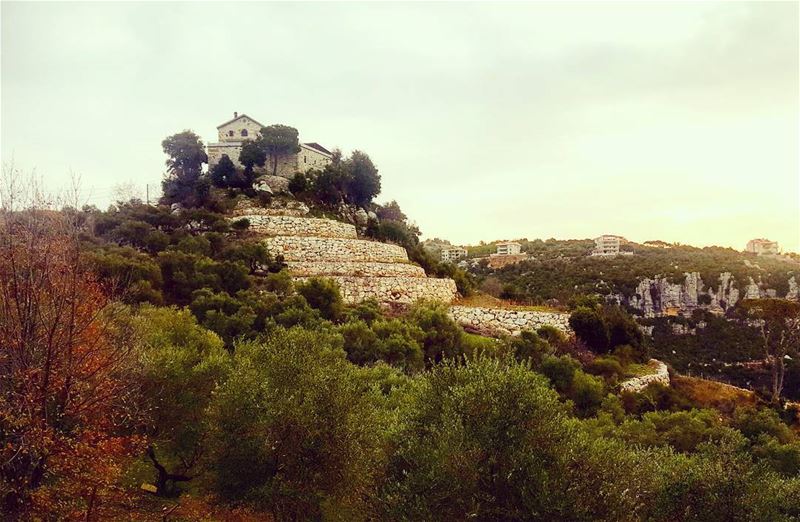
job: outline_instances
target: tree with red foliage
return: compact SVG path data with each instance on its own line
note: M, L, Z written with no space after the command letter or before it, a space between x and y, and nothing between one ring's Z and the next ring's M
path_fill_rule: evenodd
M0 218L0 509L7 520L38 518L96 520L107 517L110 500L121 493L115 485L121 472L122 459L142 450L141 441L127 429L131 424L129 404L133 404L134 387L127 377L131 357L130 346L113 338L108 296L81 254L77 223L71 222L68 213L45 210L35 202L23 210L15 208L15 200L6 189Z

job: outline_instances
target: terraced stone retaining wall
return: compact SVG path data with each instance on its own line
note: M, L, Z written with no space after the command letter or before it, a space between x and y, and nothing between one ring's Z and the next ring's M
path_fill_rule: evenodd
M286 261L325 262L345 261L374 262L408 262L408 257L405 248L396 245L365 240L345 238L333 238L290 236L277 236L264 239L263 241L268 250L274 255L281 254Z
M457 306L450 307L450 314L452 318L466 329L487 335L517 335L523 330L535 330L546 325L552 326L566 333L571 335L572 331L568 322L569 314L558 312L549 312L480 307Z
M362 277L366 276L377 277L415 277L422 278L427 277L423 269L416 265L409 263L350 262L346 261L338 261L334 262L287 262L290 271L293 275L300 276L355 276Z
M370 299L375 299L381 302L410 304L418 300L423 299L449 303L454 299L457 293L455 282L451 279L442 279L419 277L368 277L346 276L323 276L335 281L339 286L343 301L348 304L358 303ZM309 277L294 277L295 281L305 281Z
M328 219L280 215L263 215L243 214L238 219L246 219L250 222L249 231L259 234L274 236L310 236L334 238L346 238L355 239L357 235L355 225Z
M670 378L667 365L663 362L655 359L649 359L648 366L653 369L653 373L628 379L620 384L620 390L630 392L638 392L642 390L652 383L658 383L666 386L670 386Z

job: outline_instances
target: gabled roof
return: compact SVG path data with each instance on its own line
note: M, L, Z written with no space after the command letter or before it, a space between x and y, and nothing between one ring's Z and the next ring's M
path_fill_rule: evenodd
M319 144L314 142L309 142L311 143L305 143L301 144L304 145L310 148L311 148L328 155L332 155L332 152L331 152Z
M226 122L222 124L217 126L217 130L218 129L227 125L233 122L245 117L249 118L252 122L257 124L262 127L266 126L262 124L251 117L245 114L241 114Z

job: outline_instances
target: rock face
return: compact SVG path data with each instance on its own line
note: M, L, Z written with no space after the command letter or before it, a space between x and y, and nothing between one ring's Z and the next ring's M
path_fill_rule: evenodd
M238 207L232 220L246 218L250 223L249 231L263 238L262 242L273 256L282 255L295 281L304 281L311 277L326 277L338 283L344 302L351 304L374 298L380 302L409 304L421 299L450 303L458 293L453 279L429 279L422 268L409 262L406 250L396 245L360 239L353 224L328 219L305 217L309 209L289 201L269 208Z
M657 383L666 386L670 386L670 379L668 369L666 364L656 359L649 359L648 366L653 369L653 373L628 379L620 384L620 391L627 392L638 392L642 390L652 383Z
M565 313L505 309L481 307L451 306L450 315L454 320L468 330L488 335L517 335L523 330L535 330L545 325L552 326L568 334L572 333L568 322L569 314Z
M789 288L785 299L796 300L800 300L800 287L796 281L794 275L789 279L788 284Z
M270 193L289 192L289 179L281 176L264 175L257 178L254 183L254 189L265 191Z
M742 292L737 288L735 279L730 272L721 273L716 284L710 284L707 289L698 272L686 273L682 284L670 283L666 278L659 277L642 279L637 286L634 295L627 297L620 295L612 296L615 300L628 305L642 312L645 317L655 317L679 313L687 315L697 308L705 309L721 313L736 305L740 299L753 299L778 296L774 290L763 288L762 280L755 281L749 277L747 284L742 286ZM793 275L789 280L789 289L785 299L800 300L800 288Z

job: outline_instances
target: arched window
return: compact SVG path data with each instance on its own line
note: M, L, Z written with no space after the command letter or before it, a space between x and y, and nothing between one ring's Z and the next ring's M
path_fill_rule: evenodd
M244 137L248 136L248 133L246 129L242 129L241 132L241 136Z
M234 137L234 132L235 131L232 130L228 131L228 136L232 137L233 135Z

